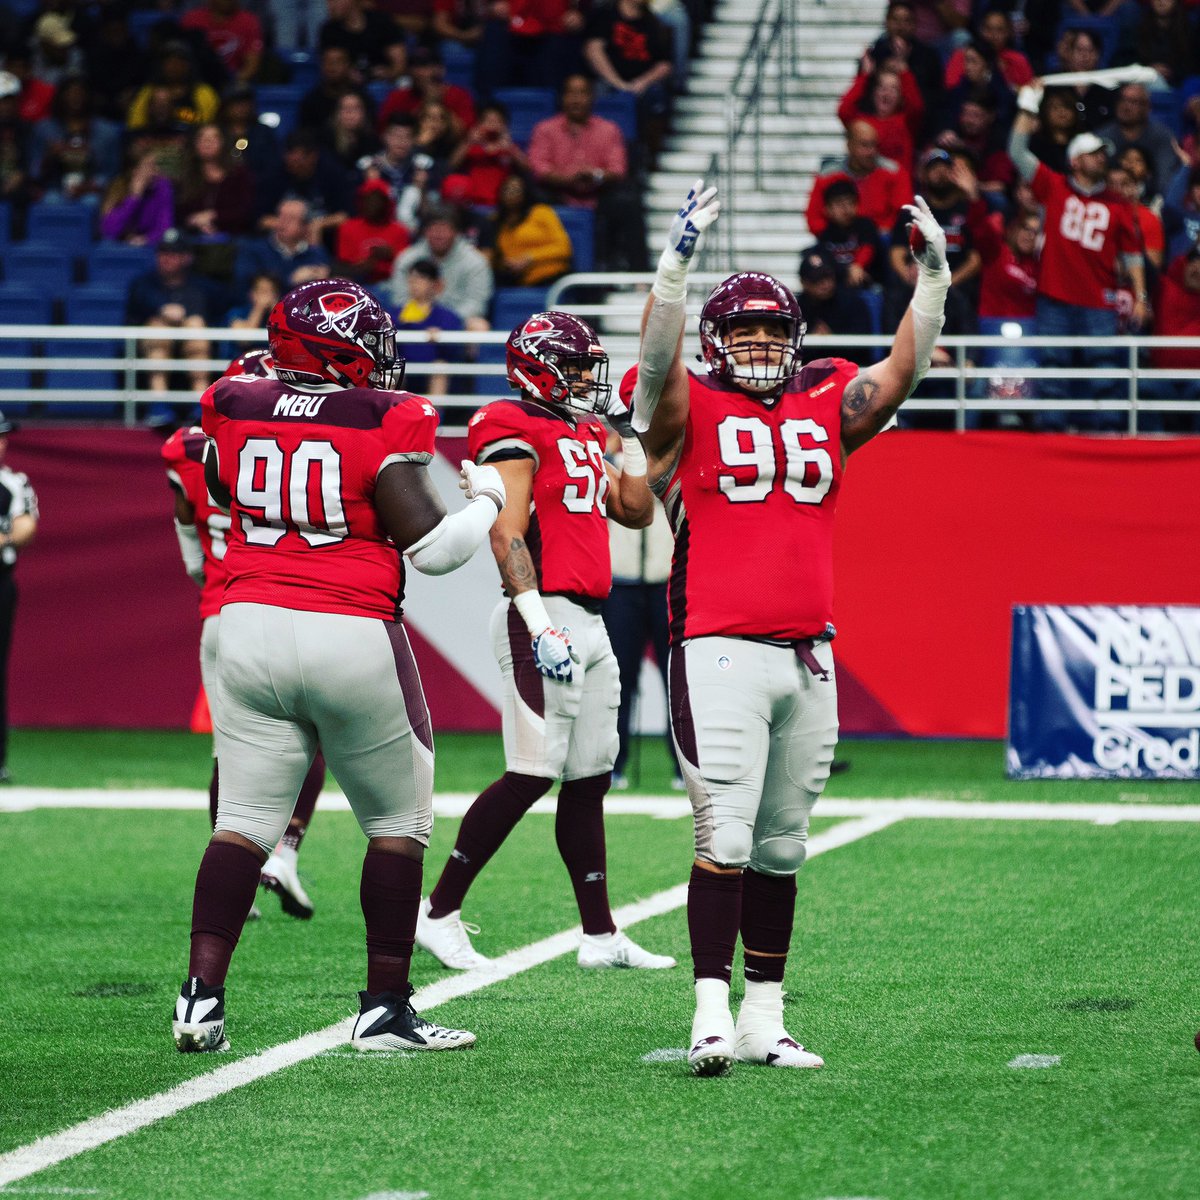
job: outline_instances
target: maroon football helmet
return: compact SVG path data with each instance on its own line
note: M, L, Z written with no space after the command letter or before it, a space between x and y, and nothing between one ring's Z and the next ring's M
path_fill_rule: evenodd
M533 315L511 333L506 344L506 366L509 383L516 390L524 391L534 399L561 405L576 412L591 413L603 408L612 393L608 380L609 360L596 332L583 320L562 311L547 311ZM592 380L584 385L580 373L585 370L591 371Z
M397 356L392 319L375 298L358 284L345 279L310 281L291 290L274 306L267 323L270 352L278 378L297 383L333 382L345 387L398 388L403 381L404 361Z
M259 347L248 351L232 360L223 373L224 377L239 376L251 376L261 378L275 378L274 364L269 348Z
M714 289L703 306L700 319L700 337L703 357L709 372L718 378L750 392L767 395L778 391L800 371L800 352L806 325L795 295L777 279L763 272L745 271L732 275ZM740 323L765 318L779 319L787 339L781 351L778 342L740 342L736 349L749 360L739 364L733 356L729 335L731 328Z

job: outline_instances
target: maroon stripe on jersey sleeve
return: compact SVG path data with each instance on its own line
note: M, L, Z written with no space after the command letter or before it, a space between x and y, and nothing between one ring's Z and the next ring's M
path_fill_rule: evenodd
M189 430L182 438L184 455L193 462L200 463L204 461L207 439L200 430L193 432Z
M402 692L406 711L414 735L428 750L433 751L431 721L416 663L406 631L401 622L385 622L394 658L397 676Z
M687 518L685 514L677 526L674 555L668 588L669 626L669 634L671 645L677 645L684 639L687 614L687 573L690 532Z
M508 639L513 661L514 680L519 696L534 714L540 717L544 717L544 678L538 671L534 661L531 637L525 624L515 605L510 603L508 611Z
M215 411L228 419L261 422L300 423L364 430L379 428L386 413L398 404L410 398L410 394L360 388L324 392L306 391L280 380L229 377L217 381L212 390L212 400Z
M669 656L669 704L672 729L678 750L691 765L699 767L693 716L688 692L685 653L684 646L672 645Z

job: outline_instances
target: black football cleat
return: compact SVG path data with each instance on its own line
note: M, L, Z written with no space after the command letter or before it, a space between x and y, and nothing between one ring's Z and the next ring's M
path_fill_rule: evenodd
M372 995L365 991L359 993L360 1011L353 1028L351 1045L359 1051L428 1051L451 1050L470 1047L477 1041L475 1034L468 1031L444 1028L423 1019L413 1008L410 1000L414 990L410 983L402 997L389 992Z

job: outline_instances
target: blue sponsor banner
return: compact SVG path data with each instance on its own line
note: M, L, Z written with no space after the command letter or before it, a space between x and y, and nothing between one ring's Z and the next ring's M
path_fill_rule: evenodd
M1013 778L1063 778L1200 779L1200 607L1014 606L1007 772Z

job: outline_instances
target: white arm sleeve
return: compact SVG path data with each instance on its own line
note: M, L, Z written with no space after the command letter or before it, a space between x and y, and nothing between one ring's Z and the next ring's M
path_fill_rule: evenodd
M481 495L472 500L466 507L454 513L446 515L433 529L404 551L404 555L419 572L429 575L442 575L453 571L468 561L486 538L499 513L495 500L489 495Z
M950 286L951 274L948 266L943 265L940 271L931 271L923 266L919 269L917 282L910 305L913 321L915 367L913 380L909 390L910 396L930 368L932 355L945 320L944 311L946 297Z
M197 585L202 587L205 581L204 566L204 555L196 526L183 524L176 518L174 523L183 562L187 573Z
M648 431L676 354L684 328L686 308L686 291L678 299L664 300L656 290L653 304L648 315L641 341L637 380L632 403L632 422L634 430L640 434Z

